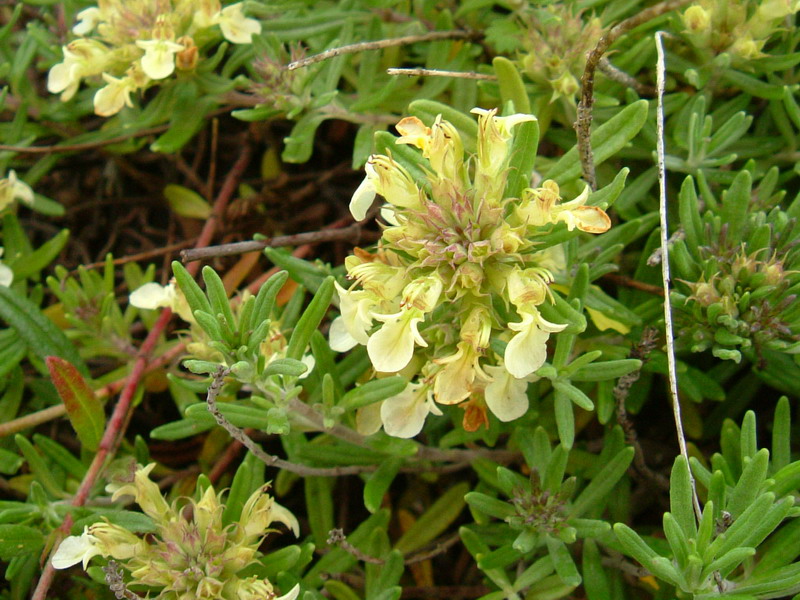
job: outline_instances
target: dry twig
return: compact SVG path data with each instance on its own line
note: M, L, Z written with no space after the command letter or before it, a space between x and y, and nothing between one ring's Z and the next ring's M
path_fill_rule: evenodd
M594 100L594 80L595 72L604 54L613 43L625 33L638 26L667 12L674 10L690 2L692 0L667 0L646 9L612 27L599 41L593 50L588 54L585 68L581 81L581 97L577 110L577 118L574 126L576 131L579 154L582 166L584 180L589 184L592 190L596 190L596 179L590 137L592 118L592 108Z
M459 30L452 31L434 31L422 34L352 44L330 49L315 55L291 62L284 67L288 71L308 66L345 54L349 54L411 44L413 43L446 40L451 39L466 39L476 37L475 33Z

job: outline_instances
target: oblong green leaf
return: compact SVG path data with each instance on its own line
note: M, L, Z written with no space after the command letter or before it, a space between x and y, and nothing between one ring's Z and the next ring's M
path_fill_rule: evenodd
M469 484L462 482L452 487L433 503L423 514L401 537L395 544L395 548L405 554L424 546L444 531L458 517L465 505L464 497L469 489Z
M595 164L598 165L612 156L626 145L641 129L645 122L648 112L648 101L640 100L629 105L594 131L591 136L591 142ZM558 184L563 184L578 178L582 174L577 145L561 157L558 162L547 171L545 178L555 180Z
M63 332L51 321L44 315L36 305L9 288L0 285L0 317L10 325L33 353L43 361L49 356L57 356L72 364L83 376L89 376L89 372L84 362L73 345Z
M76 432L83 447L90 451L95 451L98 447L105 428L105 414L103 405L77 369L67 361L57 356L48 356L45 361L50 373L51 379L65 406L69 420Z

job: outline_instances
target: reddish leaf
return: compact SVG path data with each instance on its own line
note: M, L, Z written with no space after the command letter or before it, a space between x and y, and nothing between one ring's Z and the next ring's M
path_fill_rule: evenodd
M65 406L69 419L79 438L83 447L90 451L97 449L105 427L105 414L101 403L78 370L69 362L57 356L47 356L46 362L53 382Z

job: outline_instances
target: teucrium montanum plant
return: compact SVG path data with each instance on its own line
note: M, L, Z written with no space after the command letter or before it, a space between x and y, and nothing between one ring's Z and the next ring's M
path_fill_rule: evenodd
M132 106L131 94L157 84L176 72L191 73L197 67L202 47L215 36L211 29L218 25L225 40L237 44L250 44L253 35L261 33L261 23L244 16L242 2L223 7L218 0L170 0L162 3L152 0L100 0L98 6L85 9L78 14L79 22L72 31L80 37L63 47L64 60L52 67L48 79L48 91L61 94L62 101L69 101L75 94L84 78L102 79L105 85L94 94L95 114L108 117L116 114L125 106Z
M332 348L345 351L357 344L365 344L376 372L400 373L412 380L402 393L362 412L359 425L364 432L375 431L381 424L390 435L409 438L420 432L428 413L440 414L438 406L465 403L465 428L475 429L487 421L486 408L503 421L515 420L528 409L527 384L546 360L546 343L551 333L562 331L567 325L546 320L537 308L551 299L552 268L564 268L555 252L536 252L536 238L560 222L586 232L602 233L610 227L610 219L600 207L586 206L588 187L573 201L562 203L558 186L553 180L523 191L520 198L505 196L514 131L522 123L536 119L531 115L496 116L496 111L474 109L479 116L477 156L465 156L460 135L451 123L438 117L429 129L416 116L403 119L396 126L401 135L396 142L417 147L426 161L427 181L420 186L403 166L389 155L372 155L367 163L365 180L355 192L350 205L354 217L362 220L377 193L388 201L382 213L388 223L375 253L358 250L346 260L347 275L356 282L350 289L338 288L342 316L331 325ZM506 320L496 308L498 302L516 315Z
M130 575L130 583L148 586L159 600L195 599L222 600L273 599L276 595L269 580L253 576L240 578L237 573L255 561L261 541L271 530L270 525L277 522L285 524L297 535L300 531L297 519L285 508L276 503L261 487L254 492L243 506L240 519L225 527L222 518L224 507L220 496L209 486L186 504L168 504L162 496L157 484L148 478L155 463L137 469L132 482L114 486L113 499L130 494L155 524L155 531L143 538L118 525L105 521L98 522L86 527L80 536L70 536L63 540L52 560L55 568L62 569L82 562L84 569L95 556L116 559ZM282 600L293 600L300 591L296 585Z

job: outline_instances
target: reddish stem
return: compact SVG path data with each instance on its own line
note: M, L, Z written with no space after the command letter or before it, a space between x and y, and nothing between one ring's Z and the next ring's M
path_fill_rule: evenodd
M72 500L72 505L76 507L84 505L88 499L90 491L100 474L107 458L115 449L116 443L124 433L127 415L137 388L148 367L149 356L155 348L159 338L172 316L172 311L168 308L164 308L155 324L148 334L139 351L131 373L127 378L118 402L108 423L96 454L78 490ZM205 247L210 243L216 230L217 223L222 217L241 177L250 161L251 151L250 145L244 142L241 154L229 172L215 201L212 215L206 222L195 247ZM50 559L59 545L54 544L32 596L32 600L45 600L55 574L55 570ZM58 531L62 535L68 535L74 521L71 514L67 514ZM194 275L199 267L199 262L189 266L188 270Z

